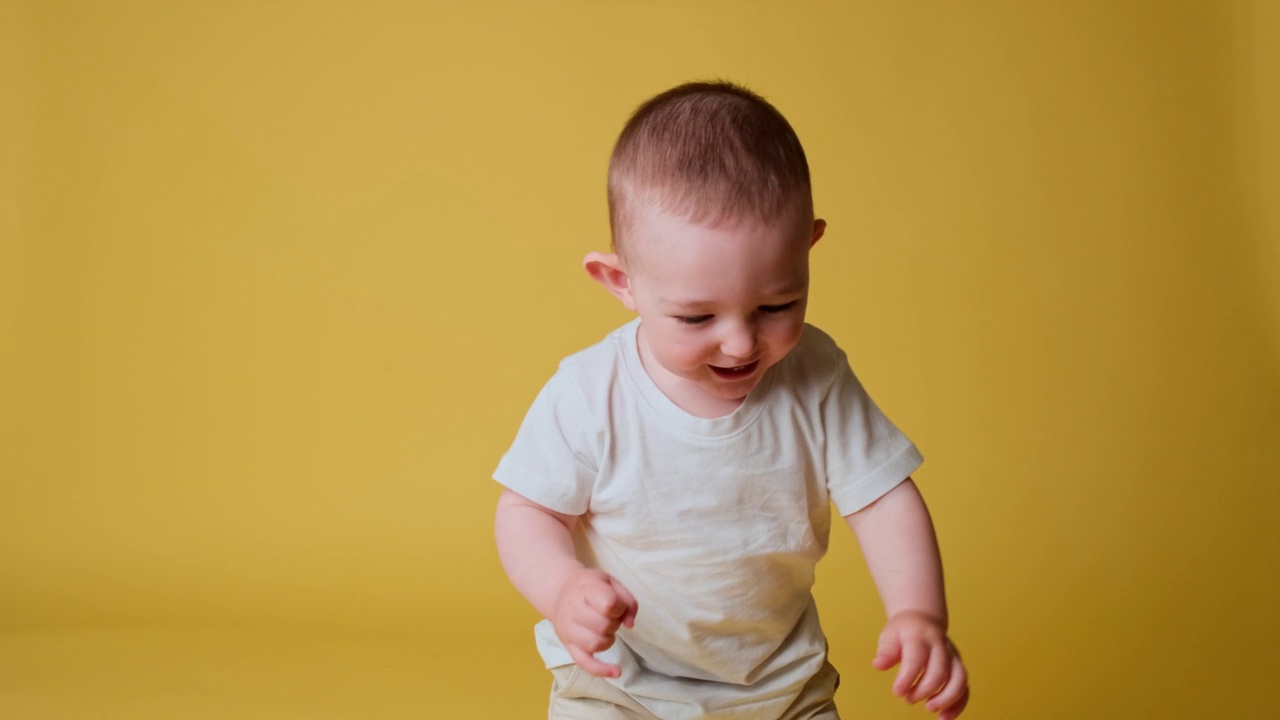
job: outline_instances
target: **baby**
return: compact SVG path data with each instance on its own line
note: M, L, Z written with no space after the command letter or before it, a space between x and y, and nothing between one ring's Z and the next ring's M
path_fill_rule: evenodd
M612 154L608 190L614 253L590 253L583 262L589 275L638 316L597 344L565 359L535 400L493 477L505 487L497 507L495 539L510 581L545 619L534 628L539 653L554 676L549 718L638 718L837 719L834 696L840 678L830 663L811 590L816 563L828 548L832 502L857 537L888 614L873 665L882 670L901 665L892 690L948 720L963 712L969 696L966 671L950 639L940 560L931 519L910 475L923 460L914 446L873 404L832 338L805 322L810 249L823 236L825 221L814 218L807 160L792 127L774 107L747 89L727 83L691 83L664 92L640 106L624 128Z

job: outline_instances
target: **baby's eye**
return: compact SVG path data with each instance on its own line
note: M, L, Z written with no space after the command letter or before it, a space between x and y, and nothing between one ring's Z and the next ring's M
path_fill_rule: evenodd
M791 310L797 305L798 301L792 301L787 303L779 305L771 305L761 306L760 310L765 313L771 314L782 313Z
M684 324L691 325L697 325L705 323L713 317L710 315L699 315L697 316L677 316L677 320Z

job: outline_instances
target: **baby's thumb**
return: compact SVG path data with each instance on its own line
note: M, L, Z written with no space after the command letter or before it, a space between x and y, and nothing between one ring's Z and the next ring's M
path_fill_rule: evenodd
M896 634L885 633L881 635L873 665L878 670L886 670L893 667L899 663L901 659L902 646Z
M610 577L611 584L625 608L622 614L619 618L619 622L628 627L633 627L636 616L638 612L638 604L636 600L629 590L613 577Z

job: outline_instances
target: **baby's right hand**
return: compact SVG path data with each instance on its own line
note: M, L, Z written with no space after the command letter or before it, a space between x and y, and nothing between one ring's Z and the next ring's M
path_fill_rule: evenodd
M594 654L612 646L619 626L633 627L638 608L636 600L622 584L599 569L584 568L568 576L562 588L551 621L559 639L579 667L595 676L606 677L620 677L621 667L596 660Z

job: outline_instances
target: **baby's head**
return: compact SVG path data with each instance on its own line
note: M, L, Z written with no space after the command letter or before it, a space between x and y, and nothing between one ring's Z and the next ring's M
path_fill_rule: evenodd
M683 84L649 99L635 111L621 133L612 153L608 178L608 199L614 251L630 260L628 238L648 214L658 211L702 225L716 226L742 221L770 224L806 215L811 219L813 211L808 163L798 137L782 114L761 97L743 87L725 82Z
M614 254L590 253L584 263L588 272L641 318L639 345L646 370L668 396L691 413L714 416L730 411L764 378L765 372L797 345L803 328L808 286L809 247L821 237L825 224L814 220L808 167L801 144L786 119L764 99L744 88L727 83L691 83L669 90L640 106L622 131L612 157L609 174L609 202Z

